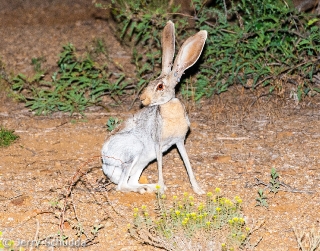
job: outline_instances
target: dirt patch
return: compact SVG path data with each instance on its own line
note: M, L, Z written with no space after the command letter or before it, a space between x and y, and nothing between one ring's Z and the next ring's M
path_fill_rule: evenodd
M196 105L186 102L191 122L191 131L186 141L186 147L197 179L205 191L213 191L215 187L220 187L224 195L232 198L237 195L243 198L243 207L249 226L264 223L252 236L252 244L262 238L255 250L298 250L292 227L307 229L320 226L319 195L320 182L320 140L320 97L305 100L302 104L295 104L293 100L276 97L261 97L256 93L233 88L228 92ZM0 109L0 124L15 131L21 137L14 145L0 150L0 231L4 231L4 237L15 240L46 240L50 243L50 237L59 234L61 202L74 175L80 167L88 171L74 189L68 201L69 205L64 216L66 220L63 224L66 236L71 240L91 238L93 227L102 226L92 244L84 250L157 250L140 244L128 236L127 225L131 218L133 207L145 204L152 207L154 202L154 195L116 192L113 185L108 185L104 179L99 156L102 145L107 134L105 126L108 117L115 116L124 119L128 116L127 106L106 112L100 109L87 113L85 118L57 113L47 117L36 117L20 104L13 103L8 99L2 99ZM46 68L55 67L58 53L64 43L71 42L82 51L94 38L105 38L111 57L130 66L130 50L121 47L114 37L106 19L98 18L88 1L79 1L75 6L61 3L54 5L26 6L22 9L7 9L1 17L0 28L1 43L0 52L3 61L12 72L32 73L30 62L32 57L46 57ZM164 158L164 173L168 197L192 191L183 163L176 149L172 149ZM257 190L264 187L259 182L269 183L271 167L276 168L280 176L280 181L288 185L276 195L267 194L270 208L256 207ZM157 182L157 163L152 163L143 173L145 182ZM40 16L46 16L53 12L43 23ZM42 245L39 250L47 250L48 246ZM132 113L138 109L137 104Z

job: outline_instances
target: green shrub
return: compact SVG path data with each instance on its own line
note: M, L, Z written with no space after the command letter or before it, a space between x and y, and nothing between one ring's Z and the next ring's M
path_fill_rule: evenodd
M228 11L228 15L238 17L233 22L229 22L222 13L215 15L216 20L214 24L206 21L214 16L214 11L202 10L196 14L201 17L196 24L196 28L208 30L208 43L202 65L199 68L200 72L196 91L199 98L204 95L224 92L231 84L238 83L245 87L254 89L260 86L268 86L270 93L276 89L281 89L284 83L292 83L299 101L305 95L320 92L320 89L315 86L313 76L319 72L319 63L317 57L320 51L320 34L319 27L315 24L318 19L314 19L309 15L299 13L285 5L282 1L264 0L255 1L241 0ZM200 1L195 1L197 5L199 10Z
M127 83L124 79L124 73L117 74L109 72L104 67L99 65L92 61L89 54L83 59L76 56L76 49L72 44L68 44L63 47L58 63L59 70L51 75L51 81L45 81L43 71L38 72L29 79L24 74L19 74L12 79L12 87L18 94L18 98L26 103L27 107L36 112L37 115L46 114L57 111L69 112L71 113L78 112L82 113L87 107L99 104L101 96L106 95L117 96L122 95L126 88Z

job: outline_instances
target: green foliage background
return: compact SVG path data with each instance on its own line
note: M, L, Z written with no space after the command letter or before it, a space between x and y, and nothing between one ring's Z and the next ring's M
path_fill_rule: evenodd
M101 104L101 96L108 95L115 98L126 94L139 93L148 82L159 75L161 62L161 32L167 21L171 19L175 23L176 33L177 51L185 39L199 30L204 29L208 31L208 37L203 54L196 66L186 72L181 85L181 93L185 96L197 100L227 91L230 86L236 84L241 85L245 88L265 88L265 93L283 92L285 84L290 84L291 94L297 101L302 99L307 95L312 96L320 92L320 63L319 59L320 51L320 41L319 18L310 14L300 13L281 0L246 0L232 1L228 6L221 0L213 5L201 0L192 0L190 9L194 11L192 15L181 13L179 6L170 6L168 0L131 0L113 1L108 7L97 3L97 7L110 9L116 25L117 35L122 43L133 48L132 55L132 61L136 68L134 79L127 78L124 69L116 73L108 71L107 65L100 65L92 59L90 52L83 58L77 56L75 48L70 44L64 46L58 62L58 71L53 73L50 81L45 81L39 60L33 60L34 67L37 73L30 79L20 73L11 80L12 88L19 99L25 102L27 106L38 114L46 114L56 111L71 112L83 112L88 106ZM97 49L104 53L103 45L98 42Z
M170 10L167 9L168 3L159 2L157 10L149 8L146 3L132 0L125 3L116 3L112 6L115 19L119 23L120 39L131 40L138 48L146 46L148 51L154 53L144 56L144 53L134 54L140 80L139 85L147 81L143 76L150 74L157 75L154 71L156 63L159 69L160 55L160 44L158 39L167 20L171 19L175 22L177 42L179 46L185 38L196 31L203 29L208 31L208 39L201 62L198 66L196 78L192 80L185 78L185 82L192 81L189 85L182 85L182 94L194 97L196 101L205 96L209 97L214 94L218 94L227 90L232 84L240 84L247 88L256 88L260 86L268 86L268 91L281 90L284 83L290 83L294 85L297 97L300 101L307 94L313 95L320 91L316 86L314 76L319 73L320 64L318 57L320 50L320 45L319 19L311 15L297 12L294 8L287 5L285 1L269 0L260 0L256 1L244 0L232 2L231 6L225 6L223 1L219 1L215 6L206 5L206 1L196 0L191 1L191 7L194 11L193 16L179 13L179 7L174 7ZM192 90L186 87L193 86Z

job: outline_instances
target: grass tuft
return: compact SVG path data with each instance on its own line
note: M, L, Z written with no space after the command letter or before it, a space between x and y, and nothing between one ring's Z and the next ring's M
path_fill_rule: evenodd
M16 140L20 137L13 132L15 131L6 129L4 127L0 127L0 147L6 147L10 145Z

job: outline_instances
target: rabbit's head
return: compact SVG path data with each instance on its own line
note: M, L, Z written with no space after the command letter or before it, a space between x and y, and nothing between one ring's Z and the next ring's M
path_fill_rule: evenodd
M162 48L163 52L162 57L162 71L160 76L156 79L150 82L140 97L142 104L146 106L159 105L166 103L175 97L175 88L185 70L192 66L199 58L203 49L207 35L207 31L202 30L193 36L187 39L183 44L175 60L174 64L172 64L175 48L175 35L174 24L170 21L168 21L162 33Z

